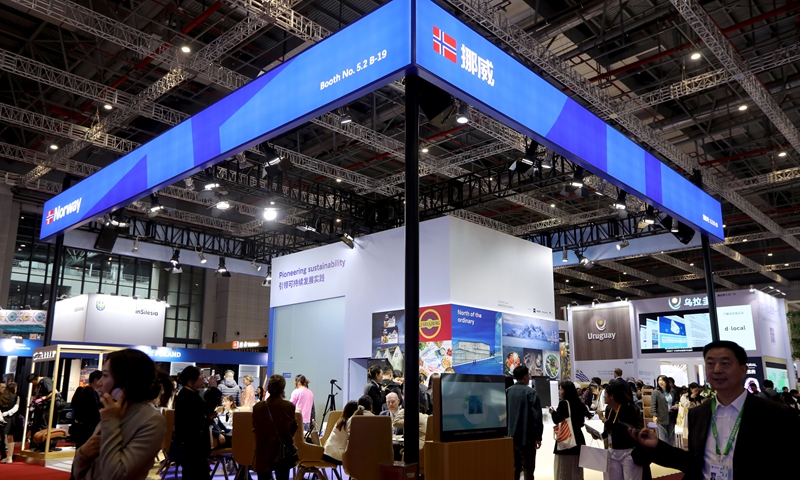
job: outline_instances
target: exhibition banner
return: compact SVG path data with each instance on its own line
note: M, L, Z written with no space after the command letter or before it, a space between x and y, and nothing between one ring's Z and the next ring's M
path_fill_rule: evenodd
M502 325L503 373L511 373L518 366L523 364L529 368L532 376L546 376L554 380L559 379L561 368L558 321L526 317L505 313L500 313L500 321Z
M620 306L571 309L569 313L571 318L573 335L572 342L576 363L580 361L595 360L632 359L633 355L632 349L630 308L627 303Z
M56 342L80 342L111 345L159 345L163 343L166 303L154 300L137 299L133 297L99 294L86 294L62 300L56 303L52 338Z
M655 204L718 241L724 238L722 214L720 203L629 139L540 77L518 61L430 0L416 0L415 63L420 69L420 75L461 98L465 97L519 131L539 141L590 171L649 203Z
M457 373L499 375L503 373L502 364L503 360L502 351L502 314L498 312L459 305L452 305L453 369Z
M292 58L45 203L40 238L46 239L129 203L215 163L280 134L412 71L479 107L601 177L678 218L717 241L723 240L721 205L716 200L490 42L430 0L411 0L393 0L328 38Z
M44 239L74 227L97 216L127 204L163 187L288 130L397 78L411 64L411 0L394 0L261 76L209 107L133 151L45 203L40 237Z

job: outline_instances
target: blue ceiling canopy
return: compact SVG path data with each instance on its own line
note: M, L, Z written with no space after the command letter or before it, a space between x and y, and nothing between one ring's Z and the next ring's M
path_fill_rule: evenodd
M270 139L406 75L416 74L458 97L464 99L587 170L709 236L714 241L723 241L721 203L554 87L430 0L394 0L279 66L45 203L41 239L49 238L138 199L246 149Z

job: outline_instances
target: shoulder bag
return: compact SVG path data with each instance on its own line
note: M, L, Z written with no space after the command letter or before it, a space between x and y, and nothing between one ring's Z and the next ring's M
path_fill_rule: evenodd
M269 406L267 406L268 412L277 436L280 442L277 461L273 464L273 469L289 469L294 467L299 460L298 451L291 438L288 442L280 439L280 435L274 422Z
M577 445L571 421L571 409L568 401L566 402L568 409L568 417L555 426L554 424L554 437L556 441L556 450L558 451L567 450L576 447Z

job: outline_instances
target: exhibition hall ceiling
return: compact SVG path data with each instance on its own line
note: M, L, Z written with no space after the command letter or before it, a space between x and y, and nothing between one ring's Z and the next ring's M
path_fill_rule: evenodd
M800 2L664 0L595 1L547 0L510 1L450 0L440 5L688 178L699 169L705 190L722 203L727 243L711 246L717 288L773 287L790 291L800 277L800 195L795 179L800 177L800 133ZM270 69L386 3L372 0L70 1L0 0L0 150L2 179L20 199L41 203L59 191L67 173L76 181L109 164ZM402 225L405 118L403 82L395 82L161 191L156 198L146 197L125 209L134 222L125 236L189 247L191 235L164 237L156 226L258 245L228 254L264 263L272 257L342 240L340 232L357 236ZM465 103L469 123L456 123L457 111L430 93L420 121L422 219L451 215L576 254L590 245L670 235L668 221L655 210L656 223L646 224L647 204L628 196L626 212L614 208L619 191L586 173L583 189L571 186L577 167L540 146L533 167L518 175L526 148L525 137ZM563 302L687 294L705 290L700 249L687 249L597 262L592 269L555 266L556 290ZM146 215L155 200L167 208L153 218ZM278 180L267 190L257 186L264 175ZM264 208L276 208L277 220L264 220ZM282 162L264 169L276 151Z

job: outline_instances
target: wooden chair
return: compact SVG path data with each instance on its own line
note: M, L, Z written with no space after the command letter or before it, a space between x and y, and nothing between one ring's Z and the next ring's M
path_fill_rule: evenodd
M175 476L177 479L180 466L169 457L169 452L172 440L174 430L175 418L175 413L174 409L164 409L162 413L165 419L166 425L166 429L164 438L162 441L162 450L164 454L164 459L161 463L157 472L163 480L171 467L175 466Z
M642 403L643 409L642 407L644 420L645 426L652 418L652 391L649 392L649 394L643 391Z
M335 472L336 465L323 461L322 458L324 451L323 447L305 442L303 428L302 413L295 411L295 415L298 427L294 434L294 443L298 450L298 456L299 460L296 466L297 470L293 478L305 478L305 473L311 473L317 478L323 480L327 480L328 476L325 472L324 468L331 468Z
M380 480L380 464L392 464L394 460L394 454L392 446L392 424L390 416L352 416L349 442L343 456L344 471L354 480Z
M209 460L214 463L213 469L211 475L212 479L214 477L219 466L222 465L225 479L228 480L228 462L233 462L232 455L233 451L232 448L218 448L210 452ZM218 439L213 438L213 430L211 426L209 426L209 437L210 445L214 445Z
M238 466L236 478L247 478L250 468L253 464L253 460L255 455L255 435L252 424L252 412L246 412L236 411L233 415L233 422L234 426L232 438L232 456L234 461Z

